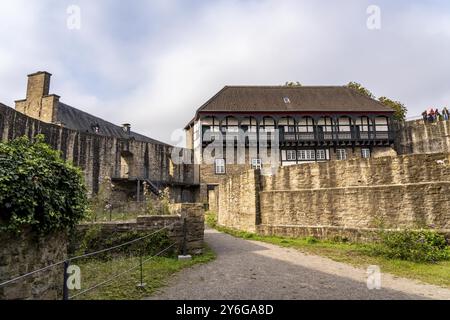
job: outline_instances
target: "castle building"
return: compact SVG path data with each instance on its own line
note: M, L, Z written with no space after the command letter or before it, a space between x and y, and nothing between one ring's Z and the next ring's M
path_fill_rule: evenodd
M223 176L236 173L252 168L273 168L311 162L375 157L395 153L393 147L395 136L393 128L393 110L377 101L361 94L357 91L344 86L226 86L197 110L194 117L185 128L187 136L187 147L194 150L195 157L200 166L200 182L210 198L214 198L215 188ZM222 143L224 147L222 151L216 151ZM239 148L244 151L239 156ZM211 152L213 143L215 151Z
M209 203L213 210L218 196L217 186L225 177L251 169L262 169L263 174L271 174L279 167L311 162L377 157L395 154L393 146L395 140L393 110L377 101L347 87L331 86L226 86L198 109L194 117L185 128L188 148L179 150L169 145L131 131L130 123L119 126L89 114L60 101L60 96L50 93L51 74L47 72L39 72L28 75L26 99L16 101L16 111L0 104L0 140L9 140L22 135L32 136L44 132L49 143L62 152L63 157L83 169L88 188L94 194L98 193L104 180L110 180L114 188L113 198L119 201L143 199L144 185L157 194L164 188L169 187L174 202L200 202ZM173 158L173 154L188 160L181 163Z
M169 188L171 197L174 202L196 202L198 187L194 180L194 172L192 164L176 163L172 162L172 154L177 151L187 157L190 153L188 149L174 150L174 147L170 145L131 131L131 124L116 125L61 102L58 95L50 94L50 86L51 74L44 71L28 75L26 99L16 101L15 110L0 104L0 141L7 141L26 134L30 138L43 132L48 143L55 149L59 150L64 158L83 170L87 187L92 194L98 194L102 187L111 195L111 199L119 203L127 201L140 202L144 200L144 195L148 190L158 196L164 188Z

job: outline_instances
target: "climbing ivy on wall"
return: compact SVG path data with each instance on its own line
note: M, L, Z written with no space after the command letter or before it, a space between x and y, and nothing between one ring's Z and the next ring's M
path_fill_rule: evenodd
M71 230L85 215L87 201L86 190L81 172L79 169L61 159L59 152L54 150L44 142L44 136L40 135L31 140L26 137L18 138L7 143L0 143L0 231L19 233L27 227L43 235L58 231Z

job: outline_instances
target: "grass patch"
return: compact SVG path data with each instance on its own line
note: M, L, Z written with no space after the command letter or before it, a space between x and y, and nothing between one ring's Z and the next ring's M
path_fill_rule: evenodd
M217 219L215 213L208 213L206 216L206 221L209 226L218 230L236 237L269 243L284 247L293 248L301 251L305 253L327 257L335 261L349 264L354 266L366 268L371 265L379 265L382 271L391 274L402 277L419 280L424 282L450 288L450 260L445 260L431 263L429 262L416 262L385 257L381 255L377 255L376 252L380 251L376 244L367 244L343 242L325 241L310 237L304 239L268 236L261 236L256 234L235 230L217 225Z
M141 289L136 286L140 281L140 267L134 270L121 276L113 281L75 298L75 300L137 300L151 296L158 289L164 286L172 275L185 268L198 264L206 263L215 259L215 255L213 251L206 246L203 255L195 256L189 261L178 261L176 257L157 257L147 262L143 266L143 282L146 283L146 287ZM100 260L86 260L77 264L81 268L82 290L89 288L139 264L139 257L120 257L108 261ZM70 296L76 295L77 291L71 291ZM143 257L144 260L150 257Z

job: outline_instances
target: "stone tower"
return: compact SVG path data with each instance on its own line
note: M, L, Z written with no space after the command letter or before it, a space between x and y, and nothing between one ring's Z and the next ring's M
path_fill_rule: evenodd
M51 73L40 71L35 73L28 75L28 80L26 98L25 100L21 100L15 101L15 106L16 110L30 117L49 123L56 123L57 110L59 102L59 95L49 94Z

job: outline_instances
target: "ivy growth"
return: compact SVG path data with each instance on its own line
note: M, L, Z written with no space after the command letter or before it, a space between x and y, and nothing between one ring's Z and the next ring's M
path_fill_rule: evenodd
M19 233L25 228L29 227L40 235L45 235L57 231L71 230L83 217L85 213L87 202L86 190L81 171L62 159L59 152L54 150L44 142L44 135L38 135L35 139L31 140L26 137L21 137L6 143L0 143L0 232L8 232Z

